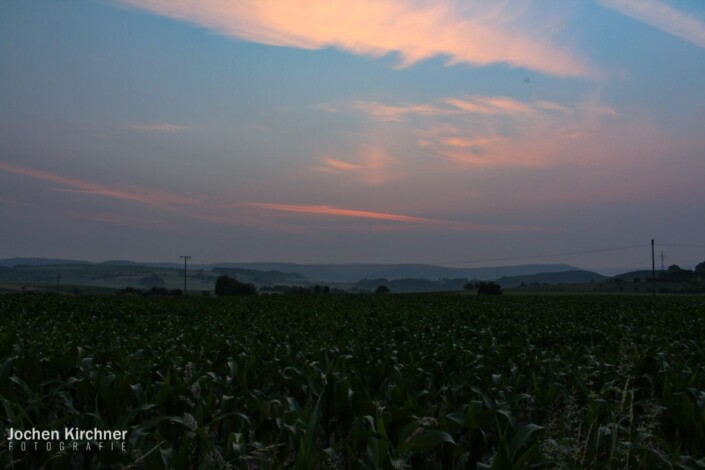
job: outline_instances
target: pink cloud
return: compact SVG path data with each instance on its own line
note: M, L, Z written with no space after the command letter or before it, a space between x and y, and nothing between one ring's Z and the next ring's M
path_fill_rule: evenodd
M457 164L479 166L543 166L567 157L570 148L580 142L590 146L590 137L599 133L606 119L617 118L617 111L593 99L571 105L544 100L530 101L521 101L505 96L475 96L447 97L424 103L397 103L389 104L378 101L357 101L336 107L337 112L352 111L365 113L370 119L384 123L388 142L415 141L418 150L429 156L440 158ZM392 152L389 161L399 160ZM394 174L395 168L387 168L388 173Z
M439 222L432 219L423 218L404 215L362 210L355 210L338 208L327 205L301 205L289 204L257 203L245 203L250 206L262 209L284 212L303 213L332 216L348 217L408 223L423 224L433 224Z
M285 204L250 202L243 205L263 210L298 214L310 214L324 217L347 218L391 222L398 222L404 224L433 228L440 228L461 231L485 231L508 232L544 231L552 229L518 226L494 225L457 221L442 220L391 213L365 210L347 209L326 205ZM337 230L341 227L332 227ZM362 230L368 231L368 227Z
M386 183L399 177L399 174L393 170L394 161L393 157L382 146L362 146L354 155L344 158L321 157L319 164L312 168L316 171L331 173L340 173L348 175L354 175L366 184L371 185L380 185Z
M390 104L377 101L369 101L357 100L353 102L336 106L330 104L320 105L319 109L329 112L343 112L347 110L359 111L372 118L384 121L399 122L410 116L425 117L448 117L468 115L482 115L497 116L502 115L515 118L522 118L542 113L571 114L572 110L556 102L544 101L523 102L502 96L464 96L460 97L449 97L426 103L406 103ZM605 112L609 108L605 108L601 111Z
M290 220L267 216L265 212L308 215L346 220L361 220L405 226L415 230L494 231L498 232L544 230L529 227L482 224L464 221L446 220L390 212L343 208L324 204L285 204L250 202L243 203L217 199L213 200L195 197L185 197L161 191L147 190L128 190L30 168L0 162L0 170L59 185L59 188L48 188L54 191L71 192L128 201L158 209L167 213L194 220L229 226L244 226L290 233L308 233L312 228L310 221ZM152 226L160 221L164 223L167 219L148 219L138 216L132 211L121 214L109 211L102 213L84 213L70 209L63 212L67 215L113 225L134 226ZM345 227L326 226L325 230L345 230ZM352 231L367 230L355 225L347 228ZM368 229L372 231L383 230L372 224Z
M334 171L355 172L363 171L366 167L364 165L356 164L351 163L331 158L324 158L320 161L325 165L318 168L322 171Z
M492 114L525 115L531 114L535 111L530 105L505 97L478 97L474 98L454 98L446 100L448 105L468 113L494 115Z
M198 199L185 197L160 191L154 191L128 190L116 188L84 180L64 176L40 170L0 162L0 169L36 179L56 183L67 188L59 190L77 192L111 198L120 199L163 208L167 205L174 204L192 205L200 203Z
M497 137L492 137L471 139L460 137L441 138L440 143L445 146L464 149L476 149L485 148L502 142L502 139ZM431 145L427 141L426 146Z
M53 191L77 193L132 202L190 219L224 225L245 226L275 229L281 231L297 231L295 227L290 226L248 215L241 204L234 204L226 202L209 200L201 197L187 197L167 192L152 189L120 188L21 166L0 162L0 170L59 185L59 188L48 188ZM126 217L121 218L113 214L93 215L80 214L70 211L64 211L68 215L86 218L105 223L131 225ZM134 225L134 217L130 216L130 219Z
M503 62L515 67L524 67L560 77L595 77L600 74L586 61L560 44L558 40L551 41L546 38L546 31L561 30L562 19L540 6L530 12L528 1L516 0L511 6L494 2L481 2L459 5L450 0L422 4L411 0L360 0L352 3L341 0L315 1L261 0L198 0L184 1L162 0L122 0L123 4L199 25L226 35L270 45L312 49L334 47L357 54L378 57L398 52L403 67L437 56L446 57L448 64L466 63L481 66Z
M439 116L457 114L457 110L442 107L432 103L424 104L407 104L393 105L376 102L358 101L351 104L350 108L363 112L365 114L378 119L388 121L400 121L405 117L410 115L425 116Z

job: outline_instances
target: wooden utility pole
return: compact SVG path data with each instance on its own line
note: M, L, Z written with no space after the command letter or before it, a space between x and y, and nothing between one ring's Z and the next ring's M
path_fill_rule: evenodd
M188 256L184 255L179 258L184 260L184 290L183 294L186 295L187 291L187 261L191 259L191 256Z
M654 243L654 239L652 239L651 242L651 246L652 268L652 294L655 298L656 292L656 285L655 262Z

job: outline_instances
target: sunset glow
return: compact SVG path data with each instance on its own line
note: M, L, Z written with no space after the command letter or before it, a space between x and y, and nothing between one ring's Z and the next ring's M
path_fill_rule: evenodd
M570 0L545 4L528 0L481 2L394 0L331 1L123 0L73 3L41 1L0 3L0 216L4 222L0 257L25 256L100 259L170 260L184 251L212 260L312 262L444 262L476 258L519 259L539 253L579 253L655 239L691 245L705 238L703 175L705 171L705 93L705 3L674 0ZM585 267L633 266L645 260L600 254L560 260Z

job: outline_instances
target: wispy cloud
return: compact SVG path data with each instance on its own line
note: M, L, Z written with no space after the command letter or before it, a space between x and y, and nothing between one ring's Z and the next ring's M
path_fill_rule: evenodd
M83 193L98 196L131 201L155 207L165 207L169 205L192 205L200 203L198 199L186 197L161 191L152 190L124 189L109 186L97 183L65 176L36 169L9 164L0 162L0 169L9 172L40 180L52 182L64 187L57 190Z
M310 214L325 217L349 219L358 219L397 223L411 226L460 231L489 232L525 232L555 230L551 228L542 228L519 226L484 224L460 221L444 220L383 212L342 208L328 205L285 204L250 202L243 204L253 208L271 211L298 214ZM331 227L335 229L341 229L341 227Z
M251 217L246 214L241 204L234 204L222 201L214 201L204 197L189 197L153 189L129 188L111 186L36 169L0 162L0 170L42 181L50 182L60 187L47 188L52 191L77 193L87 195L132 202L190 219L214 223L222 225L231 225L274 228L285 232L291 228L271 221L267 221ZM105 222L111 221L115 224L115 219L104 219ZM68 215L74 215L74 212L67 212Z
M387 182L395 178L395 174L391 171L393 164L393 159L389 153L383 148L379 146L364 145L353 155L346 158L334 158L329 156L321 158L318 165L315 165L313 169L320 172L352 174L357 175L364 183L372 185L379 185Z
M436 224L440 221L425 218L396 214L363 210L344 209L328 205L306 205L286 204L262 203L250 202L245 205L262 209L284 212L316 214L319 215L357 218L398 222L420 224Z
M285 204L250 202L234 202L226 200L186 197L166 192L151 190L123 189L26 167L0 162L0 170L59 185L59 188L48 188L54 191L71 192L133 202L154 208L189 219L229 226L244 226L261 228L290 233L300 233L311 229L310 222L292 221L284 221L263 216L262 211L296 214L309 214L317 216L364 220L436 229L446 229L464 231L516 231L537 230L530 227L521 227L479 224L459 221L442 220L395 213L355 209L349 209L321 204ZM90 217L91 220L114 225L135 225L135 221L144 224L146 219L136 219L131 215L120 215L107 212L102 215L87 215L69 209L65 214L74 217L85 218ZM358 231L360 227L348 227L353 231ZM340 231L340 227L326 227Z
M365 165L355 164L340 160L331 158L324 158L320 161L324 165L318 168L321 171L333 171L354 172L358 172L362 171L366 169Z
M388 104L375 101L367 101L357 100L348 105L343 105L343 108L351 108L378 119L388 121L401 121L407 116L413 115L422 116L436 116L457 114L458 111L451 108L445 108L435 103L417 104ZM328 108L322 107L323 110L339 109L330 104Z
M541 166L567 155L564 151L580 139L589 143L589 139L603 123L605 119L617 117L616 110L593 99L575 104L567 104L543 100L521 101L505 96L466 95L446 97L423 103L387 103L380 101L356 101L337 105L329 104L319 109L337 112L360 112L377 123L377 127L387 132L387 142L415 142L417 149L426 155L465 165L486 166ZM326 159L331 171L349 172L361 172L366 166L359 163L344 165L349 159ZM386 174L393 175L400 171L389 164L385 167ZM400 158L388 151L388 162L399 162Z
M700 47L705 49L705 22L676 9L666 3L656 0L598 0L599 4L639 21L643 22L663 31L676 36Z
M461 111L474 114L493 115L505 115L518 117L531 115L541 112L552 112L569 113L569 109L557 103L544 101L538 101L526 103L522 102L506 97L499 96L497 97L478 97L456 98L449 98L445 100L447 104Z
M135 124L124 125L124 127L131 130L150 132L173 133L187 131L192 130L192 127L188 126L180 125L170 123L158 122L153 123Z
M378 101L372 101L356 100L349 103L337 104L324 104L317 107L322 110L329 112L342 112L346 110L354 110L376 119L384 121L399 122L411 116L426 117L460 116L469 114L478 115L500 115L518 118L530 116L539 113L559 113L570 114L572 110L558 103L546 101L523 102L502 96L462 96L460 97L449 97L425 103L386 103Z
M400 66L410 66L420 61L438 56L445 57L448 64L467 63L479 66L502 63L563 77L594 77L600 74L587 61L560 44L559 40L548 36L547 31L555 32L562 28L563 18L540 5L530 9L531 3L525 0L463 4L450 0L427 3L410 0L360 0L353 2L338 0L319 1L261 0L241 0L234 2L223 0L119 0L124 4L173 18L190 22L226 35L271 45L312 49L335 47L352 53L376 57L397 53L401 59Z

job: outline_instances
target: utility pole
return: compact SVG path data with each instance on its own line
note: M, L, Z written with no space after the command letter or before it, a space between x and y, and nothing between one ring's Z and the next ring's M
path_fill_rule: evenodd
M187 261L191 259L191 256L186 256L184 255L179 258L184 260L184 295L186 295L187 291L186 292L187 286Z
M57 272L57 294L61 293L60 292L60 282L61 276L60 272Z
M656 292L656 282L655 265L654 244L654 239L652 239L651 242L651 246L652 268L652 294L655 298Z

